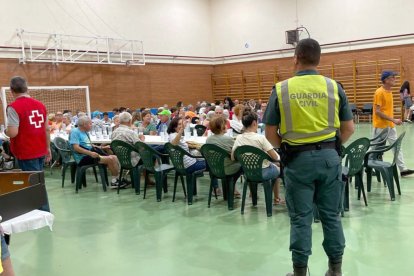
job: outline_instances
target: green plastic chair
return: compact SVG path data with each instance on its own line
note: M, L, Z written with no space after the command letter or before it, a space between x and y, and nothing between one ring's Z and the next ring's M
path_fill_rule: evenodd
M373 148L385 146L391 129L389 128L385 128L375 137L370 139L370 147ZM369 157L372 159L383 160L383 154L381 153L376 153L378 154L373 154ZM381 175L379 171L375 171L375 174L378 182L381 182ZM371 190L371 186L370 186L366 188L369 193ZM372 178L371 173L370 175L366 177L368 177ZM371 183L371 179L369 179L368 183Z
M105 193L107 190L107 186L109 185L108 180L107 166L98 162L98 160L95 160L95 163L87 165L81 166L80 167L77 163L76 176L75 184L76 188L76 194L82 187L86 187L86 170L90 168L93 168L94 173L96 182L98 182L98 180L96 172L96 167L98 167L101 180L102 187ZM70 144L70 149L73 155L73 153L74 149Z
M134 146L138 151L140 155L143 162L141 169L145 169L148 173L152 173L155 175L156 189L156 198L159 203L161 200L163 186L164 188L164 192L167 192L167 174L175 168L171 165L162 163L162 157L165 157L169 155L160 153L148 145L143 142L138 141ZM144 199L146 198L147 182L145 182L144 189Z
M72 153L69 146L68 142L64 139L60 137L56 137L53 141L54 148L56 149L61 158L62 164L61 174L62 176L62 188L64 187L65 177L66 171L69 166L71 170L71 182L74 183L75 181L76 172L77 168L77 165L75 161L72 157Z
M242 167L244 175L246 179L244 183L242 199L241 214L244 214L245 200L246 199L247 185L249 184L250 189L252 194L252 198L253 206L257 206L257 183L263 183L265 198L266 208L266 212L268 217L272 216L272 200L273 180L264 180L262 176L262 164L265 159L271 162L281 162L278 160L274 160L266 153L260 149L250 146L245 145L237 148L234 153L235 158L239 161Z
M100 176L101 178L102 187L105 193L107 191L108 181L107 167L103 164L99 164L97 160L96 163L79 167L79 165L76 172L76 184L75 182L76 188L76 193L78 193L78 190L82 189L82 186L86 187L86 170L90 168L93 168L95 172L95 167L98 167Z
M50 165L49 170L50 168L50 174L53 175L53 168L58 164L60 155L58 150L53 142L53 140L50 144L51 156Z
M353 142L347 147L344 149L343 153L345 160L345 166L342 166L342 177L345 182L344 204L343 205L345 211L349 211L349 181L351 177L355 177L355 184L358 188L358 199L360 199L361 191L364 199L365 206L368 206L364 187L363 180L363 173L365 156L370 146L370 140L367 138L359 138Z
M200 156L194 156L189 153L183 149L179 146L176 146L170 143L165 143L165 147L170 157L172 163L176 171L176 175L175 179L173 197L173 201L175 200L176 188L177 184L178 176L186 176L187 194L187 199L188 205L192 205L193 201L193 195L197 195L196 179L203 176L204 169L202 170L196 171L192 173L187 173L186 169L184 165L184 157L187 156L193 158L200 158Z
M384 128L376 137L369 139L370 141L370 146L381 146L385 145L391 129L389 128Z
M230 154L219 146L212 144L206 144L201 147L200 151L205 159L207 163L211 180L212 180L214 178L222 180L223 191L223 195L227 195L228 206L228 210L233 210L234 206L234 188L236 181L238 177L241 173L240 171L232 175L225 175L225 169L224 162L226 158L230 158ZM208 207L210 208L212 192L213 192L213 182L211 181L210 184L208 203ZM216 200L217 198L217 194L215 194Z
M397 139L394 143L388 146L383 146L367 152L365 160L367 169L367 183L369 191L371 187L371 180L372 168L380 172L382 177L384 180L384 185L388 186L389 193L392 201L396 200L395 199L394 180L397 188L398 194L401 195L401 191L400 187L398 170L396 163L398 156L399 151L401 150L401 146L402 140L405 135L404 131ZM380 160L373 159L369 159L369 155L374 154L382 154L392 149L394 152L394 154L392 162L388 162Z
M112 141L110 146L112 151L117 157L120 164L120 178L118 182L117 189L117 193L119 194L122 181L123 171L127 170L130 172L132 184L135 189L136 194L140 195L140 171L139 164L133 165L132 163L131 154L134 152L138 154L137 149L132 145L124 141L117 140Z

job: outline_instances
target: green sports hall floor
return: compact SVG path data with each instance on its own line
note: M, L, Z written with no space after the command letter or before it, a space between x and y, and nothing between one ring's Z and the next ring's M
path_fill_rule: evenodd
M157 203L152 188L145 200L130 189L122 190L119 196L113 189L106 192L88 175L88 187L75 194L74 187L70 182L62 189L60 183L59 169L54 170L52 176L47 168L46 181L51 207L55 217L54 232L44 229L13 235L10 249L13 263L17 276L116 275L143 275L147 276L182 275L261 275L283 275L291 270L289 246L289 218L285 206L274 207L272 218L266 218L262 192L256 209L248 202L244 215L240 214L241 200L236 200L235 210L229 212L222 198L213 201L211 208L207 208L207 180L200 180L198 200L191 206L186 205L180 188L176 203L171 202L172 193L165 194L162 202ZM402 183L402 196L397 196L396 201L391 202L387 191L382 184L374 182L372 191L368 196L368 208L356 199L356 191L351 189L351 208L342 220L347 242L344 258L343 273L348 276L369 275L414 275L414 178L403 178ZM322 246L322 233L321 224L313 224L313 254L309 261L311 276L323 276L328 264ZM414 124L398 127L398 133L406 130L403 148L406 164L414 169ZM352 140L370 135L370 124L358 124ZM169 184L174 183L170 177Z

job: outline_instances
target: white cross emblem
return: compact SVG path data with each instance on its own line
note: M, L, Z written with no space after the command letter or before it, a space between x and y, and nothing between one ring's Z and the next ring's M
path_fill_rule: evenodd
M43 115L39 114L39 111L37 110L32 110L32 114L29 117L30 124L34 125L36 129L37 128L41 128L43 121L44 123L44 119Z

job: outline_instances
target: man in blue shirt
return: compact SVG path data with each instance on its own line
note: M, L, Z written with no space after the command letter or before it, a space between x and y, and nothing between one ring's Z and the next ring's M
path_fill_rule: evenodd
M119 172L119 167L117 158L115 155L103 156L94 151L94 147L92 144L88 134L92 127L92 122L90 118L86 116L78 118L78 128L72 129L70 136L69 142L72 147L73 151L73 155L76 162L79 166L89 165L98 162L106 165L110 171L112 175L112 184L117 185L118 178Z

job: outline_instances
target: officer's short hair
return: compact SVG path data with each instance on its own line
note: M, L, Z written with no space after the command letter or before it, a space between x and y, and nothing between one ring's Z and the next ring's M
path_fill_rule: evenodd
M17 93L26 93L28 89L26 80L22 77L18 76L14 76L10 81L10 88L12 92Z
M250 127L252 125L253 121L257 121L258 119L257 113L253 111L249 110L245 110L243 114L242 121L243 126L246 128Z
M305 39L300 40L296 47L295 51L295 55L297 59L301 64L305 65L309 65L316 66L318 65L320 61L321 49L319 44L316 40L309 38Z

